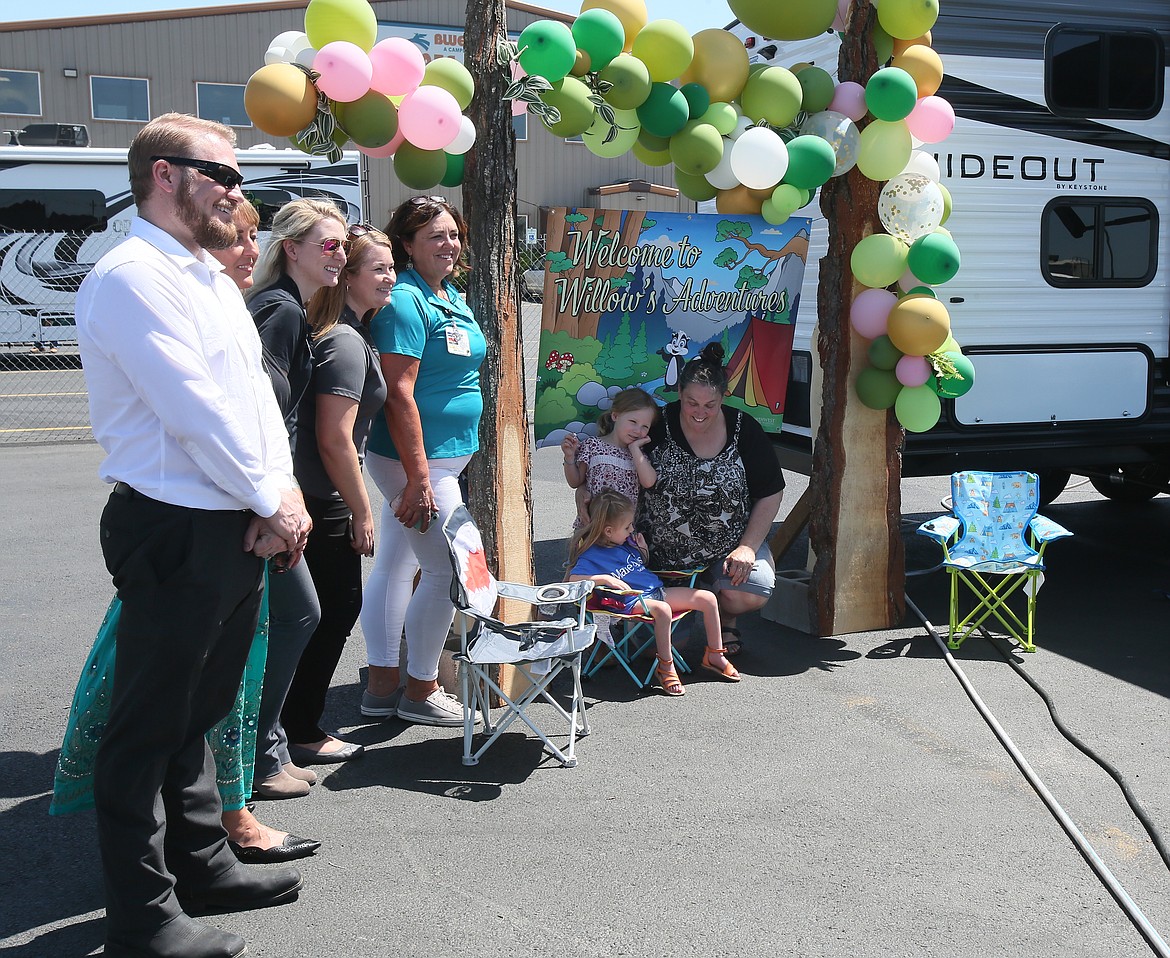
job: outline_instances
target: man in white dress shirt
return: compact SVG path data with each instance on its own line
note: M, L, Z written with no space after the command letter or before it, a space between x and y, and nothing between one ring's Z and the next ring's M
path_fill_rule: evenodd
M259 615L264 560L278 552L297 562L311 526L293 476L287 433L262 361L260 339L237 290L208 251L234 243L233 210L243 200L231 129L183 114L166 114L148 123L132 142L127 160L138 213L126 241L102 258L82 285L77 298L77 324L95 436L107 454L99 474L114 487L100 524L102 551L122 602L109 721L96 760L94 788L107 903L105 955L117 958L233 958L246 952L244 939L194 920L189 914L255 908L293 900L302 882L295 868L252 870L238 863L225 842L214 764L203 734L230 711Z

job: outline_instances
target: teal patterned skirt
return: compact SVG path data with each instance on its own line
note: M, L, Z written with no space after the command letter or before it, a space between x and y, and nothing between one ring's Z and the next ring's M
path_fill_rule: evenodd
M50 815L63 815L93 807L93 775L95 758L106 726L114 674L116 633L121 611L121 601L115 596L107 611L78 681L56 769ZM206 734L215 760L217 780L224 810L231 811L243 808L251 792L258 725L258 717L268 645L268 596L265 588L258 625L249 653L238 693L230 713Z

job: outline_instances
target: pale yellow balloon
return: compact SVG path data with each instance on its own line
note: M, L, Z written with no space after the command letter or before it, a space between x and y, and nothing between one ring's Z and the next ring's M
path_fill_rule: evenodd
M693 35L694 53L690 66L679 77L680 86L693 82L701 84L707 91L712 102L731 102L740 94L747 80L749 71L749 58L743 43L730 32L720 29L707 29Z
M645 0L583 0L580 10L581 14L588 10L598 8L607 10L617 16L623 27L625 38L623 49L627 52L631 49L636 36L647 24L649 17Z

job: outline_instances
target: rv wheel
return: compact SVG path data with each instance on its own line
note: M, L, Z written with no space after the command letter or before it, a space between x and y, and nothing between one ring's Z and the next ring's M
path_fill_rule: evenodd
M1037 473L1039 482L1040 504L1042 508L1048 506L1064 491L1070 478L1070 472L1059 470L1042 470Z
M1148 501L1161 492L1167 491L1167 485L1170 481L1170 464L1156 463L1144 463L1121 466L1103 475L1090 475L1090 481L1094 488L1104 496L1114 501L1126 503L1139 503Z

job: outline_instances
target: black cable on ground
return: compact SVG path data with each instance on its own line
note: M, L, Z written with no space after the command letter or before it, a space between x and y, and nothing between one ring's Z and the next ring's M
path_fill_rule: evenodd
M1067 728L1059 716L1053 701L1044 688L1011 656L1001 646L992 635L981 629L981 632L997 652L1040 697L1047 707L1055 727L1065 739L1100 767L1116 782L1130 808L1144 828L1166 867L1170 871L1170 854L1161 833L1132 793L1128 783L1112 764L1098 755Z

